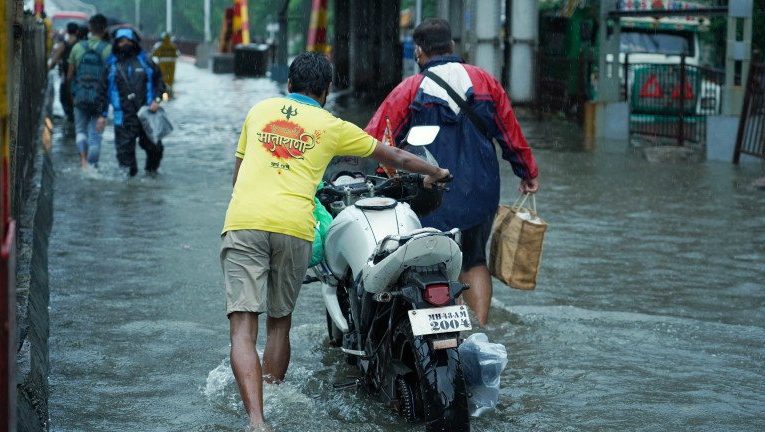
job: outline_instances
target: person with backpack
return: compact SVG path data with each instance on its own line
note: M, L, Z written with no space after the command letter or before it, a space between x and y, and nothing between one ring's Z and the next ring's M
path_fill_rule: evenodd
M101 116L98 120L97 129L101 131L105 127L109 104L113 109L113 119L117 157L120 167L126 169L130 177L135 176L138 171L135 150L136 142L146 153L145 170L147 174L156 174L163 155L163 146L161 140L154 144L147 136L138 117L138 111L145 105L154 113L158 110L165 87L158 67L141 47L139 34L131 28L122 27L115 30L112 35L113 43L112 54L107 60L106 72L102 78L100 93L105 101Z
M523 193L535 193L539 190L538 169L535 159L511 107L509 99L501 84L485 70L466 63L453 53L454 44L449 23L441 19L427 19L416 27L413 36L416 60L423 73L409 77L392 90L380 106L364 130L377 139L382 138L389 119L396 142L400 142L412 126L438 124L441 128L436 140L427 147L439 164L454 174L454 179L439 208L422 219L422 225L445 231L456 227L462 231L462 272L459 279L471 287L463 293L464 300L475 313L480 325L485 326L488 320L492 296L491 276L487 266L486 247L499 202L501 181L495 143L501 148L503 158L511 164L513 171L521 180L519 188Z
M74 108L76 143L80 153L81 165L84 169L89 166L96 167L99 159L102 136L102 131L97 130L97 122L103 108L104 101L100 91L100 86L105 69L106 59L110 56L112 48L110 44L104 40L107 24L106 16L97 13L89 19L90 37L78 43L73 47L69 57L69 69L67 77L71 85L72 96Z
M74 122L74 110L70 83L67 77L69 66L69 58L72 49L79 40L78 36L79 26L76 22L69 22L66 27L66 32L62 39L56 42L53 48L49 63L49 70L58 67L58 71L61 78L59 88L59 99L66 117L70 123Z

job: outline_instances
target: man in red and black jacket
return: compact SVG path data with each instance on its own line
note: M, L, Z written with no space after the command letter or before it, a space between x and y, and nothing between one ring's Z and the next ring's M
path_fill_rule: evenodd
M389 94L370 121L365 130L377 139L381 139L389 118L395 142L400 143L411 127L422 125L438 125L441 129L436 139L428 148L440 165L453 173L454 179L439 209L423 218L422 225L446 230L456 227L463 231L463 259L461 281L472 286L463 295L483 327L487 322L492 293L491 277L487 267L485 249L499 201L500 183L499 168L493 141L497 142L502 151L503 158L511 163L514 173L521 178L520 191L534 194L539 188L536 162L513 112L507 95L499 82L487 72L475 66L466 64L453 53L454 46L448 21L439 19L429 19L420 24L414 31L415 57L424 73L429 72L438 76L435 80L420 74L407 78ZM473 113L469 115L450 94L461 97Z

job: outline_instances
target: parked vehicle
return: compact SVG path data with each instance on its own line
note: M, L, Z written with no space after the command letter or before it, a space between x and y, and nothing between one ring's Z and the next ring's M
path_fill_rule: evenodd
M721 100L721 83L712 77L720 75L701 67L701 48L699 40L700 32L706 29L706 21L702 19L655 18L622 18L619 61L621 65L630 64L626 78L627 99L630 103L631 112L638 114L677 115L680 111L688 115L699 115L719 113ZM620 75L624 81L624 67L620 67Z
M441 190L425 189L419 174L398 173L388 178L345 172L317 192L317 197L335 217L325 240L325 261L313 270L322 284L330 343L340 348L350 364L357 366L361 373L360 384L394 409L408 421L423 421L427 431L466 431L470 428L466 386L459 355L460 332L472 329L466 306L457 304L456 300L467 287L458 281L462 258L457 229L445 232L430 228L422 228L419 217L435 209L440 203ZM423 145L432 142L439 130L435 126L412 127L406 141L410 145ZM432 159L425 147L412 147L412 151Z

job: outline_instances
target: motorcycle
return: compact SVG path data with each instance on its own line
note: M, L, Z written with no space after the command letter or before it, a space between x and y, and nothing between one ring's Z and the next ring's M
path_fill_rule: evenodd
M468 395L459 356L460 332L472 329L466 306L455 302L467 287L458 281L462 260L457 228L447 232L422 227L419 217L437 208L444 185L428 189L423 187L423 175L399 172L389 178L345 172L317 191L317 196L334 218L326 236L324 261L312 269L316 280L321 281L330 344L341 349L349 364L356 366L361 373L358 383L384 401L409 422L423 421L427 431L469 431ZM437 126L412 127L405 141L413 152L432 158L423 146L432 142L438 132Z

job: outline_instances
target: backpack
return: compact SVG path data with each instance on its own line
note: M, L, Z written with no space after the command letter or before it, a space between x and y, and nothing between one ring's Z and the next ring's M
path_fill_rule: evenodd
M104 61L101 55L106 46L106 42L100 41L93 48L88 41L83 41L83 45L86 50L76 67L76 71L72 89L74 106L79 109L91 114L96 114L103 108L103 96L99 94L102 77L104 73Z

